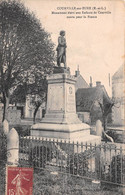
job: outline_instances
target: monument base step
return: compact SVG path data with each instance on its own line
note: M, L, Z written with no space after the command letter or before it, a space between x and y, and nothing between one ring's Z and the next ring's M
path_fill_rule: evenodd
M76 113L67 113L69 114L65 113L66 114L59 112L55 113L46 113L44 119L43 117L41 123L45 123L49 124L47 123L60 124L80 124L82 123L78 117Z
M88 136L90 135L90 126L86 124L83 123L79 124L60 124L44 123L40 123L33 125L31 128L31 136L47 137L50 138L67 139L72 139L77 137L78 138Z
M68 140L76 142L79 141L77 142L91 143L95 144L95 143L99 144L101 142L101 138L100 136L90 135L90 126L84 123L78 124L57 124L40 123L33 125L31 128L31 133L30 131L31 136L42 137L56 139L61 139Z

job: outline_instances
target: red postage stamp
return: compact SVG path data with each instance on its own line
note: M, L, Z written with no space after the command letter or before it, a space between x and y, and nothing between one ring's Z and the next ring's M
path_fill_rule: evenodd
M8 167L7 170L7 188L6 192L8 192L5 194L10 195L32 195L33 189L33 168L14 167Z

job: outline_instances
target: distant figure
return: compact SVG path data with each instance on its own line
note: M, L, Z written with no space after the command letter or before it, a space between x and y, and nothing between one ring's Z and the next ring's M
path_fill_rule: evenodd
M62 63L63 63L65 68L66 68L66 46L67 48L66 44L66 40L64 36L65 36L65 31L61 30L63 31L60 31L60 36L58 38L58 45L56 51L57 49L57 64L60 68L61 64Z

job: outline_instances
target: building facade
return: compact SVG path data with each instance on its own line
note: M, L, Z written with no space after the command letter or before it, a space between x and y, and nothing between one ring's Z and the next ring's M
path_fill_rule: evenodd
M125 106L125 86L124 69L124 65L122 65L112 77L112 99L114 100L115 104L112 110L112 120L114 125L121 126L125 125L125 108L124 110Z
M30 96L33 96L29 94L28 96L27 94L25 105L25 118L33 118L33 116L35 108L33 104L32 103L32 97ZM39 108L37 112L36 117L37 119L41 119L43 117L45 108L45 103L43 103Z
M102 121L103 119L103 115L102 111L101 106L103 106L103 109L105 113L109 113L111 112L111 108L113 103L107 93L105 89L104 85L101 85L101 82L96 82L96 86L95 87L83 88L77 90L76 95L76 107L77 113L79 117L82 121L82 122L94 125L98 119Z
M80 73L79 66L78 67L76 71L75 70L75 75L74 75L76 79L75 88L76 91L81 88L88 88L89 86L87 82L86 82Z

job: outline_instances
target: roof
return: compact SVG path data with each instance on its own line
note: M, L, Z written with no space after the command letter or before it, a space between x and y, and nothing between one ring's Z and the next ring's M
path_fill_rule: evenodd
M76 78L76 82L75 86L76 90L80 88L88 88L89 86L82 76L80 75L79 74Z
M123 78L124 76L124 65L122 65L122 67L121 65L117 71L116 71L112 77L113 81L115 79Z
M77 90L76 95L76 102L77 112L90 112L91 108L95 102L96 101L98 101L102 103L108 107L113 103L109 97L106 91L104 86L102 84L100 87L96 87L82 88Z

